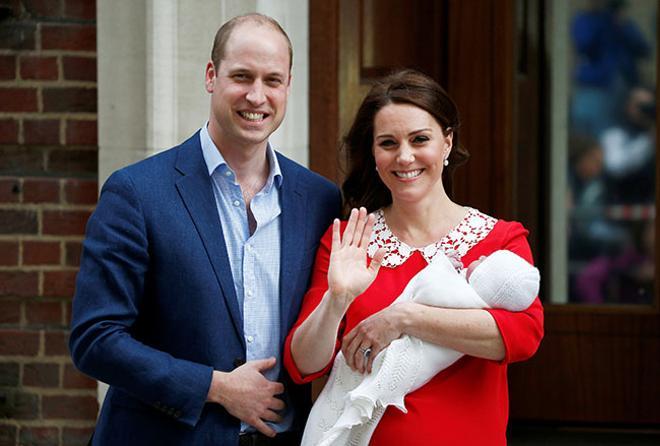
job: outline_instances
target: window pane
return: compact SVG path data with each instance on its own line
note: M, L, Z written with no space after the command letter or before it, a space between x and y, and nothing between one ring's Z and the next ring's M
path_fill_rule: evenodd
M551 111L551 211L552 215L551 294L553 303L618 304L651 304L654 297L655 207L656 125L656 0L563 1L547 2L550 9L547 40L550 59Z

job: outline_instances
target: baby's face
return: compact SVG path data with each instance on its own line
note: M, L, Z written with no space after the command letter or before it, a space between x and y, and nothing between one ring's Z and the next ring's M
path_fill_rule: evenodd
M468 265L466 272L466 280L469 281L470 277L470 276L475 269L481 264L486 257L487 256L482 256L477 260L473 261L470 265Z

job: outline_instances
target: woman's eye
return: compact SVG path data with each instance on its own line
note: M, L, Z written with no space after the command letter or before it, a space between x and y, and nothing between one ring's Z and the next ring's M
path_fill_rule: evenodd
M384 148L390 148L395 146L396 145L395 141L391 140L384 140L380 142L379 145L380 146Z
M429 139L427 136L421 135L417 135L419 136L415 136L412 141L415 144L421 144L426 142L430 140Z

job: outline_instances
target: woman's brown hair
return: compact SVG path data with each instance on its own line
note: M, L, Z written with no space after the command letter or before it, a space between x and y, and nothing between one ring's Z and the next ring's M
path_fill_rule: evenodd
M457 108L454 102L438 83L426 75L414 70L406 69L394 73L382 79L372 87L359 108L352 126L343 141L342 149L346 155L347 176L342 186L346 211L363 205L369 213L392 203L391 194L376 172L373 151L374 120L377 113L385 106L391 104L409 104L420 108L432 115L441 127L445 136L448 132L453 134L453 145L448 159L449 165L444 168L442 178L445 191L451 197L453 172L459 166L466 162L470 154L459 145L459 134L460 122Z

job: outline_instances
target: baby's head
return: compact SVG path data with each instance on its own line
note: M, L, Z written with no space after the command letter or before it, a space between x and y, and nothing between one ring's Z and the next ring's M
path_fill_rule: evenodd
M492 308L506 308L511 311L521 311L527 308L538 294L540 282L540 275L538 269L531 265L519 256L508 250L498 250L482 260L474 269L469 276L469 283L481 298Z

